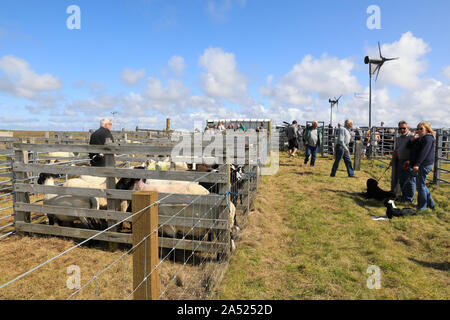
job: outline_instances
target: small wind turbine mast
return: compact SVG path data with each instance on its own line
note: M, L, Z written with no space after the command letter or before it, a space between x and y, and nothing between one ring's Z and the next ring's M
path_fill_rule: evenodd
M332 126L332 110L335 104L336 105L338 110L339 101L342 97L342 94L340 97L336 99L336 97L333 99L335 100L329 99L330 107L330 123Z
M371 93L372 89L372 85L371 78L372 80L372 75L376 73L376 78L375 80L376 82L381 68L386 61L396 60L400 58L386 58L382 56L380 43L378 41L378 46L380 58L378 59L374 59L367 56L363 59L365 64L369 64L369 127L371 127L371 99L372 95Z

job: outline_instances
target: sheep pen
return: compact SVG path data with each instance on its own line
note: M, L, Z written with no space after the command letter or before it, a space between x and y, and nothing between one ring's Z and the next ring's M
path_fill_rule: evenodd
M212 183L221 193L202 196L160 194L160 199L167 199L166 203L162 200L160 204L160 222L164 225L171 223L181 224L181 234L176 238L160 238L158 252L160 263L161 299L200 299L209 296L226 268L230 247L228 212L230 204L233 181L227 181L226 166L222 166L220 172L205 173L188 170L179 161L167 171L156 165L155 170L142 171L117 168L123 164L138 165L143 158L150 159L168 155L173 146L157 146L155 151L149 152L154 146L136 144L104 147L115 150L111 154L116 169L102 169L75 166L65 163L46 164L45 156L39 161L28 164L19 160L26 147L38 154L55 150L62 153L74 148L81 160L91 150L85 145L16 144L14 173L19 181L13 185L16 194L15 201L14 228L18 234L4 239L2 243L2 256L7 257L25 242L21 250L28 258L20 260L20 268L13 268L9 265L2 266L0 284L7 283L45 260L45 266L4 287L0 287L0 297L6 299L65 299L99 299L130 298L133 294L133 288L130 282L131 273L130 246L131 227L125 212L118 211L117 201L131 201L132 190L115 190L113 180L117 177L130 177L146 179L173 180ZM95 233L102 233L102 230L86 230L79 224L75 223L72 228L58 228L47 225L46 216L39 213L50 214L61 211L68 215L87 216L94 214L93 208L57 208L35 203L42 200L42 194L104 197L107 201L107 210L97 210L96 215L106 220L112 229L95 238ZM51 174L60 175L63 184L64 176L72 178L88 175L105 176L107 183L106 189L95 190L88 188L65 187L56 185L38 185L32 181L21 181L30 176L34 176L47 170ZM251 204L256 190L254 180L249 178L242 190L246 203L241 201L236 210L237 221L243 218ZM74 290L66 289L69 276L66 269L71 266L78 266L82 272L81 283L88 285L71 297ZM53 261L46 261L56 251L46 250L46 245L64 250L69 247L70 252ZM67 258L80 252L92 252L92 260L84 258ZM64 284L60 291L51 285L57 282L54 277L61 273ZM197 227L211 232L203 235L204 240L193 236ZM113 280L114 276L109 275L115 267L121 270L119 280ZM112 242L118 243L116 252L108 250L104 244ZM59 271L52 268L61 268L59 261L74 261ZM200 218L190 215L189 211L201 212ZM39 280L33 285L28 285L36 276ZM120 229L113 223L123 220ZM86 266L86 261L92 261L92 269ZM110 285L100 283L103 276ZM255 170L256 166L245 165L247 169ZM79 239L94 237L86 243ZM104 262L104 269L96 270ZM33 222L35 215L41 218Z

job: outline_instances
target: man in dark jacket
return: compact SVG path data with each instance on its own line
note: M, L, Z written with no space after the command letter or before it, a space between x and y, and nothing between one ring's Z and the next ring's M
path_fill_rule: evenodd
M295 119L292 123L292 125L288 126L286 130L286 134L288 139L289 147L288 145L289 153L289 157L291 157L295 156L295 154L298 148L298 143L297 139L298 135L298 129L297 122Z
M104 145L107 138L108 138L114 141L113 137L110 131L112 126L112 123L110 119L105 118L100 121L100 128L93 133L90 138L89 145ZM90 153L89 156L91 160L90 162L91 166L98 167L105 167L105 160L103 154Z

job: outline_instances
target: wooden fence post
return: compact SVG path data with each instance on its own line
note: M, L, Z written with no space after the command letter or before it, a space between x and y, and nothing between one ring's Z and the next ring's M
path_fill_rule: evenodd
M166 120L166 131L167 135L168 135L171 129L171 120L172 119L168 118Z
M443 139L443 133L442 129L437 129L439 130L436 130L435 153L435 158L433 174L433 181L438 187L440 184L440 180L441 166L442 162L441 161L442 157Z
M158 203L151 207L132 217L132 239L133 247L142 242L134 251L133 256L133 288L136 289L134 296L134 300L157 300L160 294L160 281L159 268L155 269L156 265L159 263L158 252ZM133 214L141 210L158 201L158 192L139 191L132 194L132 208ZM146 237L148 237L146 240L142 241Z
M115 168L115 158L114 154L106 154L104 155L105 161L105 167L108 167ZM115 189L116 183L116 182L114 177L110 177L106 178L106 188L109 189ZM107 209L115 211L116 209L116 200L114 199L107 199ZM110 241L109 246L110 250L116 250L118 247L117 243L111 243ZM116 222L113 220L109 220L108 222L107 220L108 227L113 226ZM108 231L112 232L116 232L117 231L117 227L112 228ZM109 138L107 138L106 145L111 144L111 142Z
M30 216L30 212L21 211L17 211L14 206L14 222L25 222L29 223L31 221ZM19 192L15 192L13 196L13 203L16 204L16 202L30 203L29 197L29 193ZM27 172L18 172L16 173L13 168L12 175L13 180L12 184L12 188L14 191L14 185L17 179L23 179L27 178ZM15 150L15 163L25 163L24 158L24 153L19 150ZM18 233L21 234L23 233Z
M361 164L362 148L362 142L361 140L357 140L356 142L355 140L354 157L354 170L356 171L360 171Z
M226 196L226 200L229 205L231 204L230 194L227 192L231 190L231 177L230 172L231 168L230 164L230 160L227 156L225 159L225 165L221 168L220 172L222 173L226 173L227 175L227 182L219 185L219 192L220 194L224 194L228 193ZM229 246L230 242L230 233L228 229L227 229L223 235L224 230L220 230L221 234L217 235L218 234L213 234L214 239L227 244L225 247L226 248L224 252L221 253L226 257L229 254L230 250ZM229 215L228 211L230 206L226 207L227 212L227 216ZM214 233L216 232L215 230Z

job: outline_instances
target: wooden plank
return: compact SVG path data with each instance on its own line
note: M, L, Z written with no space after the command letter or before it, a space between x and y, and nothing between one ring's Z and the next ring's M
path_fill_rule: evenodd
M164 147L160 146L156 146L152 147L147 146L138 144L122 146L106 145L74 145L52 144L26 144L14 143L14 148L17 150L32 150L38 152L53 152L57 151L64 152L95 153L111 154L157 154L155 155L164 154L171 154L173 147L171 146Z
M228 220L210 219L199 218L179 217L167 216L159 214L158 218L159 220L159 226L165 225L169 225L179 227L187 227L191 228L195 226L194 230L200 228L210 230L210 229L219 230L228 230L227 227Z
M159 207L159 212L161 215L193 218L216 219L228 219L228 210L226 204L218 206L204 205L201 206L197 205L192 206L188 206L184 204L174 205L169 205L161 204Z
M18 222L30 222L30 212L26 211L21 211L14 208L14 220L16 225L17 223ZM30 202L29 195L28 193L20 192L16 192L13 196L13 203L20 202L28 203ZM15 151L15 161L17 161L17 163L23 163L24 159L23 152L19 151ZM25 172L21 172L17 173L13 172L13 179L22 179L27 178L27 173ZM17 228L16 231L18 231Z
M124 177L128 178L149 179L174 180L186 181L209 182L213 183L217 182L222 183L226 181L226 175L215 172L207 173L192 171L167 171L145 170L137 170L117 168L97 167L82 167L66 166L44 165L32 164L14 163L13 170L17 172L24 172L43 173L81 175L88 175L104 177Z
M184 239L171 238L159 237L159 248L166 248L170 249L172 248L191 251L201 252L205 252L213 254L227 250L228 245L226 243L216 242L211 242L194 240Z
M42 224L35 224L20 222L16 222L15 228L19 232L27 232L37 234L49 235L67 237L82 239L87 239L99 233L100 231L77 228L72 228L46 225ZM177 249L195 250L198 252L212 252L223 251L227 244L216 242L210 242L171 238L159 237L158 240L158 244L159 248L166 248L170 249L174 247ZM96 237L95 240L128 244L132 245L132 234L120 233L104 232L104 233Z
M17 210L50 214L56 214L77 217L86 217L104 219L108 219L118 221L122 220L131 222L131 219L125 219L132 214L118 211L101 210L97 210L81 208L72 208L57 206L22 203L20 202L15 204ZM210 229L227 230L227 219L211 219L210 216L200 217L178 216L164 215L164 210L160 207L159 217L160 225L167 224L178 227L190 227Z
M175 146L179 146L183 145L177 142L166 146L156 146L141 144L135 144L117 145L113 144L107 145L83 145L43 144L31 144L13 143L14 149L23 151L26 150L30 150L38 152L53 152L57 151L62 152L96 153L111 154L137 154L160 155L171 155ZM204 148L208 147L211 142L205 140L199 147L204 149ZM216 151L222 152L226 149L217 146ZM190 147L192 149L195 145L193 142Z
M89 196L103 198L109 198L121 200L132 200L132 195L135 191L111 189L95 189L70 187L54 186L38 185L22 183L16 183L14 186L14 192L26 192L44 194L71 195L78 196ZM160 204L183 204L208 205L212 203L225 206L224 197L216 194L204 195L171 194L170 194L160 193Z
M200 164L201 163L209 163L214 162L215 157L204 157L179 156L169 159L174 162L185 162L189 164L194 163ZM148 160L160 161L164 161L167 157L153 157L151 156L143 157L119 156L121 157L116 157L116 161L121 161L140 162L144 162Z
M15 225L16 230L20 232L28 232L37 234L41 234L59 236L75 238L82 239L87 239L101 232L97 230L92 230L77 228L62 227L58 226L53 226L42 224L36 224L20 222L16 222ZM104 232L104 233L94 238L96 240L106 241L109 242L131 244L131 234L108 232Z
M132 222L133 226L132 241L134 249L133 254L133 278L134 300L154 300L158 299L160 292L160 284L159 269L154 269L159 262L158 251L158 208L157 204L143 211L142 210L158 201L158 196L157 192L140 191L133 194L132 202L133 204L133 215ZM140 211L141 213L135 214Z
M114 154L105 154L105 167L115 168L115 159ZM107 178L106 179L106 185L107 189L115 189L116 182L114 177L109 177ZM107 201L107 209L111 211L115 211L116 209L116 202L114 199L108 198ZM110 227L115 224L115 221L108 219L107 222L108 227ZM115 250L118 248L110 244L110 250ZM114 227L110 229L112 232L116 232L118 227Z
M39 212L49 214L53 214L70 216L77 217L85 217L105 219L109 219L119 221L124 219L131 214L118 211L89 209L47 205L31 204L20 202L16 202L15 205L16 210L23 211L35 212ZM128 219L124 221L132 221Z

